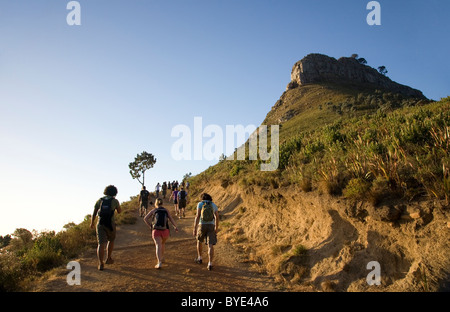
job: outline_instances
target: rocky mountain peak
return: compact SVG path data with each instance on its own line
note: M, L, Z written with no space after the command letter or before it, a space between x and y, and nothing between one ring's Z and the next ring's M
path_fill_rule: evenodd
M396 83L386 76L381 74L375 69L360 63L355 57L343 57L337 60L335 58L320 54L309 54L294 65L291 74L291 81L288 85L286 90L293 89L306 84L326 82L339 83L362 84L372 85L376 88L384 89L394 93L399 93L408 97L425 98L421 91Z

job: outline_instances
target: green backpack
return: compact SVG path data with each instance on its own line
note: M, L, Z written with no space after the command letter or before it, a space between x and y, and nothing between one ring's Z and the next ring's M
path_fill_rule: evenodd
M214 209L211 201L204 201L201 210L201 220L204 222L209 222L214 221Z

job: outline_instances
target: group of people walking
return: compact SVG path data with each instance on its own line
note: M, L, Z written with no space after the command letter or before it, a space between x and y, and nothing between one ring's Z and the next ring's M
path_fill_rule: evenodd
M175 181L170 182L169 180L168 182L164 181L161 185L159 181L155 187L155 193L157 198L159 198L160 191L161 193L162 191L162 196L165 200L168 190L170 194L172 191L171 195L175 191L180 189L181 188L185 188L187 191L189 188L189 182L187 181L182 181L181 184L177 181L173 180Z
M188 203L188 195L187 190L189 187L189 182L185 183L183 181L179 187L179 183L174 181L172 184L168 183L169 186L171 186L171 194L169 197L169 201L172 201L174 203L175 213L180 219L185 217L185 209ZM142 186L142 189L138 197L139 205L139 215L143 218L148 212L148 206L153 204L150 200L150 193L145 186ZM159 199L159 189L162 188L162 194L162 198L165 199L166 198L166 194L168 187L165 181L162 186L158 183L155 188L155 197Z
M98 270L103 270L105 264L112 264L114 261L111 256L114 248L114 242L116 235L116 226L114 220L114 212L121 213L121 209L119 201L115 197L117 194L117 187L110 185L104 189L104 196L97 201L95 205L91 220L91 228L96 228L98 245L97 249L98 265ZM159 193L155 193L156 197L154 207L150 212L148 206L153 204L150 200L150 194L143 185L139 198L139 214L152 232L152 237L155 244L157 263L154 268L161 269L164 258L165 244L170 235L169 222L171 223L177 233L179 230L169 210L163 206L163 199L159 197ZM208 247L208 260L207 269L211 271L213 267L214 247L217 242L217 232L219 225L219 220L218 207L214 204L211 196L206 193L202 193L200 200L197 204L192 233L197 241L197 256L194 261L199 264L203 263L202 257L203 245L204 242ZM180 218L185 218L185 209L188 202L188 194L183 183L179 190L175 186L169 199L173 200L176 215ZM98 220L96 227L94 223L97 216ZM107 252L105 262L105 248Z

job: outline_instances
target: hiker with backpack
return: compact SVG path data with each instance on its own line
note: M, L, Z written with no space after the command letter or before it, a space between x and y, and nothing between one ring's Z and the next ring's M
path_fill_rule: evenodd
M103 270L105 264L112 264L114 262L111 256L113 251L116 234L116 227L114 219L114 212L122 213L119 201L115 197L118 192L117 188L113 185L110 185L105 188L104 193L105 196L98 200L95 205L93 214L92 214L90 227L94 229L94 222L97 216L99 217L96 227L98 245L97 249L98 265L98 270ZM104 264L105 247L107 250L107 258Z
M148 206L149 202L150 194L144 185L143 187L142 185L142 189L138 197L139 205L139 213L140 217L144 217L147 213Z
M196 263L201 264L202 262L202 244L204 241L207 246L208 244L208 252L209 260L207 268L208 270L212 270L212 263L214 255L214 246L217 242L217 232L219 224L219 220L218 207L213 203L212 198L209 194L203 193L201 197L201 201L197 204L197 211L194 223L193 235L197 240L197 252L198 256L195 260Z
M179 192L177 188L176 189L175 187L173 191L170 199L174 199L173 200L175 211L176 216L179 216L178 199L178 192Z
M166 198L167 190L167 185L165 181L164 181L162 185L162 194L164 200Z
M179 217L180 219L185 217L185 210L188 200L188 193L185 191L183 186L181 186L181 190L177 193L178 207Z
M176 232L178 232L178 228L168 210L162 206L163 200L158 197L155 201L155 208L147 214L144 218L144 222L149 226L152 231L152 237L154 241L156 249L156 257L158 262L155 268L160 269L164 260L164 256L165 244L170 235L169 225L169 221L171 222Z
M159 198L159 194L161 187L160 183L158 182L155 188L156 198Z

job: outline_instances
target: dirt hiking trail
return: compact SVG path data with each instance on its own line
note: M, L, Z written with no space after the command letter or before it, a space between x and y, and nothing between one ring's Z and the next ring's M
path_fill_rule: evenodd
M194 219L193 211L186 213L186 218L179 219L174 215L173 204L165 202L164 206L170 211L176 222L179 229L178 234L174 231L171 224L171 235L166 244L165 261L161 269L155 269L156 260L154 243L151 236L151 231L141 218L135 213L137 220L135 224L118 226L114 250L112 256L114 264L106 264L103 271L97 270L97 257L95 248L84 253L80 258L74 260L79 262L81 267L81 285L68 285L66 279L70 271L64 268L56 269L50 277L46 277L39 281L34 290L40 292L220 292L268 292L279 291L275 283L270 277L260 274L247 263L243 259L231 246L221 239L219 224L218 243L215 247L214 267L212 271L207 271L207 247L203 248L203 264L196 264L194 260L196 256L196 242L192 234Z

